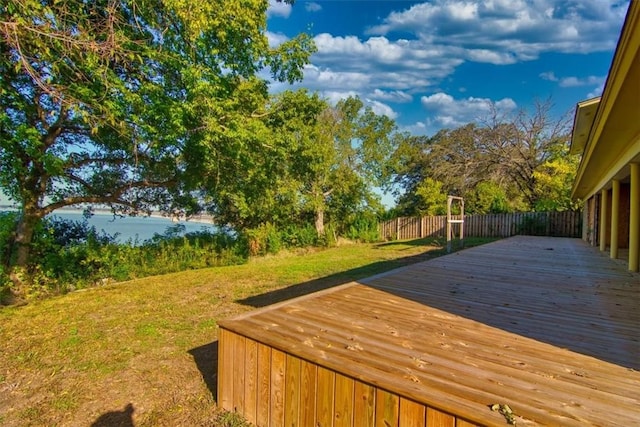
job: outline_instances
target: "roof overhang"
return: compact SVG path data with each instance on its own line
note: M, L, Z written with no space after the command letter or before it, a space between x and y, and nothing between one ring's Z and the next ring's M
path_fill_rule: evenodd
M597 97L588 100L579 102L577 105L574 120L571 141L570 154L581 154L583 153L594 122L598 106L599 106L601 98Z
M640 162L640 1L632 1L620 37L601 99L592 99L578 103L573 127L571 153L582 153L582 159L577 172L572 191L572 199L587 199L596 192L607 187L612 179L623 179L628 176L629 162Z

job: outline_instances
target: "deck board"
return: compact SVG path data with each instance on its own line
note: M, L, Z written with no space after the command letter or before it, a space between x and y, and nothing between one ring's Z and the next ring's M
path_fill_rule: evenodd
M627 272L623 266L578 239L527 237L519 236L457 253L263 308L220 323L222 328L296 357L319 366L317 386L351 390L352 384L344 378L355 379L354 402L384 413L386 418L399 419L415 409L411 402L425 403L427 426L431 416L440 426L456 420L447 414L463 417L462 425L506 425L504 418L487 407L493 403L508 403L520 417L518 425L640 425L640 274ZM330 405L348 412L340 397L336 402L316 401L316 412L326 411ZM363 383L377 387L377 395L369 396L372 389L363 389ZM362 410L356 406L354 417Z

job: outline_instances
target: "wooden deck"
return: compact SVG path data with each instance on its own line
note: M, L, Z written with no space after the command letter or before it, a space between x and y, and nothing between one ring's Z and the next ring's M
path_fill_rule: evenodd
M518 236L414 265L359 282L354 282L265 308L220 323L218 402L223 408L238 411L256 425L342 426L378 425L423 426L506 426L506 418L488 407L494 403L508 404L517 416L517 425L602 426L640 426L640 274L627 272L624 266L577 239Z

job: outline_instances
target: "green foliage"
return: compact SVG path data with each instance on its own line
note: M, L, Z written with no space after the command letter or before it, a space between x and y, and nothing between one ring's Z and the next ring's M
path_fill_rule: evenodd
M506 213L510 211L510 207L504 189L494 182L488 181L484 181L477 184L475 188L465 195L465 213L472 214Z
M277 253L282 247L282 242L280 234L275 226L271 223L267 222L253 229L243 231L247 241L249 255L254 256L258 255L273 254Z
M181 235L184 230L183 225L169 226L164 234L157 234L151 239L140 244L116 244L114 236L96 232L95 228L88 226L87 220L76 221L53 218L46 218L37 225L32 245L33 260L21 273L27 285L21 297L38 298L53 293L62 293L91 286L147 276L207 267L240 264L247 260L245 248L232 233L222 231L214 233L203 231ZM13 285L7 278L5 267L0 267L0 293L7 297ZM16 223L17 212L0 216L0 231ZM0 241L5 246L6 241Z
M272 49L265 34L267 0L229 0L222 2L200 2L197 7L185 0L69 1L8 0L0 9L0 37L2 49L0 64L0 188L21 206L23 214L15 234L16 252L14 264L23 267L29 263L35 224L56 209L69 205L103 203L124 214L154 210L195 212L203 208L202 201L211 200L211 206L236 197L234 185L241 173L261 175L252 181L259 191L265 181L273 182L270 172L278 153L269 146L271 134L262 118L268 101L267 83L257 73L267 68L276 80L291 82L302 78L302 68L315 48L310 36L295 37ZM249 206L258 199L240 201Z
M419 215L424 209L425 200L433 199L437 193L432 185L425 185L425 180L430 179L442 183L440 193L451 195L462 195L468 200L468 213L481 213L515 211L565 210L577 207L570 199L571 187L579 159L568 155L568 137L569 123L564 116L555 120L551 115L551 102L536 102L533 111L522 111L510 117L501 117L495 113L483 120L482 124L471 123L454 129L443 129L432 137L419 137L405 136L396 150L391 163L398 196L398 214L405 216ZM432 202L429 206L438 205Z
M0 265L0 305L6 304L10 302L10 299L12 283L10 279L4 266Z
M393 151L395 123L385 116L377 115L358 98L350 98L341 101L334 107L317 95L298 90L283 92L275 97L265 119L272 134L270 145L272 160L262 156L261 161L264 166L259 172L249 176L240 183L240 191L236 191L233 204L217 203L215 209L222 209L240 216L246 211L245 217L232 223L242 228L244 218L254 218L249 223L254 227L261 223L270 222L284 228L290 224L301 225L314 221L318 235L324 234L324 224L330 222L336 224L337 229L343 229L350 216L376 205L375 196L372 191L372 184L382 184L387 177L383 172L387 170L385 165ZM253 179L258 179L259 187L253 187Z
M324 246L329 248L336 247L338 242L337 237L338 237L335 225L329 222L325 229L325 234L320 237L320 244Z
M417 216L434 215L443 215L447 213L447 195L443 191L443 183L428 177L416 187L416 195L418 202L416 209Z
M566 145L557 145L551 152L549 158L543 163L537 167L533 174L536 181L535 186L535 192L537 199L533 209L540 212L574 210L579 208L579 202L572 201L571 194L573 182L579 165L580 157L576 155L569 155L569 147Z
M0 265L2 265L7 269L11 263L11 259L13 255L13 247L14 235L19 219L19 212L15 211L10 212L0 212L0 261L1 259Z
M349 220L347 231L345 235L349 239L360 242L369 243L380 241L379 226L379 221L377 216L371 213L360 213L354 217L350 222Z
M314 227L310 224L300 226L290 225L285 227L281 232L281 237L283 245L288 248L302 248L316 246L318 245L318 236Z

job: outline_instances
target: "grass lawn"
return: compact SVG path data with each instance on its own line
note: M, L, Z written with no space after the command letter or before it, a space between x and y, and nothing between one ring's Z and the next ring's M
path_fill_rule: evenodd
M217 321L259 307L444 254L437 242L425 240L342 246L337 248L253 259L245 265L197 270L147 278L73 293L19 307L0 308L0 426L88 426L129 425L142 426L193 426L226 424L217 412L215 400ZM466 245L480 244L490 240L470 239Z

